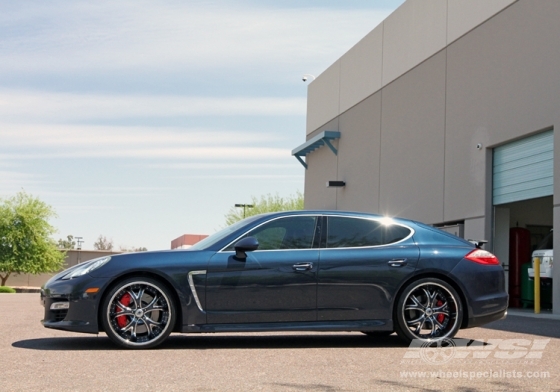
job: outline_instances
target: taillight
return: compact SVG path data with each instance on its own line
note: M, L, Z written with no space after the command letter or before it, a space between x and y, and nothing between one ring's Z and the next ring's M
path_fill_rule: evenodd
M489 265L499 265L500 263L497 257L493 254L485 250L479 249L475 249L466 255L465 258L469 260L480 264Z

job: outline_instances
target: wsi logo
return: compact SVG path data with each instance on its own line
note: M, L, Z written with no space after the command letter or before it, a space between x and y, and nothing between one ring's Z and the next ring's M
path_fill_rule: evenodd
M451 361L455 357L456 353L456 345L453 339L448 339L446 338L433 343L429 342L422 342L420 349L420 358L424 361L431 364L437 365L445 363Z
M457 339L449 339L445 338L436 342L427 342L422 340L416 339L411 342L407 351L404 355L403 359L420 359L425 362L432 365L440 365L449 362L454 359L483 359L492 358L502 360L529 359L533 360L542 358L542 355L550 339L489 339L485 340Z

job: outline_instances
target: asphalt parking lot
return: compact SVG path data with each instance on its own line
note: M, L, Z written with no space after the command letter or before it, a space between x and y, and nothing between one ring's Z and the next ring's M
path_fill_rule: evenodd
M354 391L397 390L428 391L451 390L459 391L560 390L560 321L511 316L482 328L461 330L456 339L440 348L409 347L394 336L376 339L357 333L251 333L235 334L173 335L159 349L144 351L119 350L105 335L87 335L44 329L40 323L43 313L38 294L0 294L0 343L0 389L7 391L58 391L62 390L89 391L109 390L192 391Z

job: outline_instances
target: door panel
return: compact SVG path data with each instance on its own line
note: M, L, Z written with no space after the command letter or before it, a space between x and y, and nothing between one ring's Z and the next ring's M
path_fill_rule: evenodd
M357 320L388 319L392 318L391 308L396 290L415 270L419 254L418 248L414 245L402 245L379 248L333 249L322 249L320 255L320 266L318 274L318 321L337 320Z
M206 293L207 319L208 323L248 323L271 322L292 322L315 321L317 316L316 310L317 300L317 276L319 256L319 250L315 248L318 237L317 230L317 215L299 215L272 219L244 234L241 238L250 236L259 241L259 250L247 253L246 260L236 259L233 245L213 256L208 265Z
M412 230L403 226L369 219L335 216L330 216L323 220L327 227L324 242L325 249L321 249L318 276L318 321L392 319L391 309L396 292L402 283L414 273L419 256L419 251L412 239Z
M239 261L231 252L218 253L210 260L207 276L206 301L207 323L243 323L316 321L316 312L317 276L319 251L315 249L305 250L260 251L248 252L246 261Z

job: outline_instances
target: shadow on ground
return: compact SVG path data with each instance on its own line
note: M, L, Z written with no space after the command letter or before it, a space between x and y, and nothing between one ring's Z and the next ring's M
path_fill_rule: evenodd
M554 338L560 338L560 321L556 320L535 318L516 316L507 316L505 319L493 322L481 327L481 328L506 331L519 333L530 334Z
M330 334L300 335L247 335L207 334L203 335L187 334L173 334L156 349L186 349L195 350L218 349L269 349L344 348L382 348L386 347L403 348L409 346L394 335L387 337L369 337L364 335L352 334L345 335L341 334L334 335ZM95 350L113 350L119 348L102 334L94 337L87 336L44 338L22 340L12 343L13 347L18 348L40 350L60 350L64 351Z

